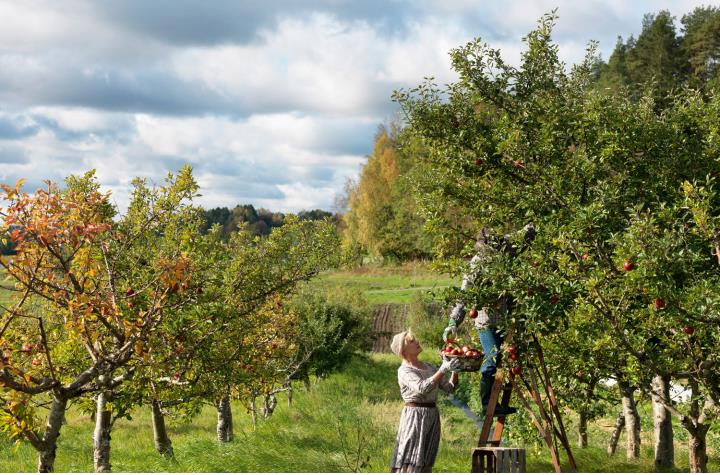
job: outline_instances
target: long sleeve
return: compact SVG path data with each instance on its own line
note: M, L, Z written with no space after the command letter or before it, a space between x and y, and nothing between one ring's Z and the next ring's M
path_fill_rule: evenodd
M438 385L433 380L432 376L427 378L422 378L419 373L403 365L398 369L398 379L404 399L406 395L411 396L424 396L437 389Z
M481 256L477 254L470 260L469 270L463 277L460 289L464 292L474 281L481 270ZM455 321L456 325L460 325L463 321L465 316L465 306L461 299L457 299L455 304L450 313L450 318Z

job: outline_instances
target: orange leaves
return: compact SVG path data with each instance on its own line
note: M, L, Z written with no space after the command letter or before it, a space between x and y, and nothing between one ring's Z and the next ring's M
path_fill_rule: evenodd
M182 292L188 288L188 282L192 276L190 272L192 262L187 256L181 256L173 260L164 258L159 259L157 265L160 271L159 279L162 285L170 290L171 293L178 292Z
M16 196L20 195L20 190L25 180L21 178L16 181L15 187L13 188L8 185L4 184L0 185L0 186L6 194L5 199L9 201L16 197Z

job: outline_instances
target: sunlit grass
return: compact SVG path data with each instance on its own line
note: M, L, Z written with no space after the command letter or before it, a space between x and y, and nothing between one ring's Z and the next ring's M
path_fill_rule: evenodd
M458 285L457 279L431 271L427 263L421 262L412 262L401 265L393 266L372 266L368 265L351 270L336 271L324 273L309 285L323 289L342 288L362 293L370 304L396 303L409 303L418 292L428 292L439 291L451 285Z
M275 414L267 420L260 418L257 429L253 430L250 416L239 404L234 406L236 439L230 443L222 444L215 441L215 412L209 407L192 422L168 421L176 456L174 461L164 459L154 452L149 409L136 410L132 421L119 420L113 432L111 456L114 471L145 472L342 472L354 471L387 472L402 404L396 381L397 358L391 355L365 354L357 356L345 371L313 384L310 392L297 389L292 407L288 407L286 398L281 395ZM613 420L609 418L590 425L590 449L573 449L581 472L652 472L652 446L648 439L653 433L643 433L642 458L638 461L626 461L622 438L616 455L610 458L604 452ZM469 472L470 454L480 432L461 411L442 398L440 402L443 436L435 468L435 472ZM72 411L60 439L56 470L67 472L92 471L92 423L88 417ZM0 435L0 472L35 471L35 453L27 443L16 448ZM547 449L539 445L527 447L527 471L553 472ZM676 458L679 471L688 471L687 452L683 442L678 440ZM711 472L720 470L714 450L709 467ZM647 406L641 407L644 420L651 421ZM569 417L568 426L574 443L574 422Z

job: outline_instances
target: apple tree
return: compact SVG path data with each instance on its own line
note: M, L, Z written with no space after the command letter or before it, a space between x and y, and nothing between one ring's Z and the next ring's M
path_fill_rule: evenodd
M137 346L144 342L163 318L165 309L182 305L184 300L175 293L192 273L192 262L178 249L167 247L164 253L148 254L147 250L162 242L169 230L183 222L182 214L197 188L188 167L175 176L169 175L166 186L152 192L137 181L133 200L126 216L118 218L107 193L101 192L92 172L82 177L69 177L65 190L51 183L32 194L22 192L20 185L3 187L7 204L1 211L5 226L12 227L12 239L16 244L17 255L1 261L9 283L5 287L14 291L13 303L3 308L2 334L3 360L0 381L2 388L2 427L13 437L28 441L39 453L39 471L52 471L58 439L68 403L84 395L96 395L98 407L95 446L96 469L109 468L109 434L105 406L108 394L131 377L135 371L130 363ZM50 406L44 431L35 408Z
M480 227L493 228L497 235L512 234L531 221L538 230L537 238L519 258L509 259L504 251L486 258L477 286L452 296L477 307L491 305L502 295L514 302L504 324L515 329L514 341L538 354L544 337L559 336L581 318L592 319L607 336L604 350L619 355L614 373L651 391L650 380L687 379L710 354L705 352L695 360L688 358L687 349L676 344L661 348L655 341L679 326L680 313L669 310L672 303L711 277L706 273L690 277L700 264L685 264L701 245L683 242L685 235L677 224L685 199L682 185L718 175L717 122L717 96L705 97L688 90L678 91L658 105L651 88L637 101L626 91L598 91L592 85L593 44L584 62L568 70L559 60L551 35L555 15L547 15L525 39L527 46L518 68L505 63L500 53L478 39L450 52L459 81L441 89L430 80L412 90L394 94L405 112L410 132L423 140L427 153L421 157L423 170L416 185L424 213L436 238L436 255L461 273L468 272L458 254L449 254L450 244L463 237L468 243ZM645 244L643 254L637 244L642 219L661 221L659 233L671 233L665 240ZM578 355L558 351L549 356L565 367L579 366ZM699 392L712 397L712 386L695 377ZM702 453L691 451L691 466L702 469ZM710 336L707 352L717 351ZM665 398L659 398L668 409L674 406ZM692 421L692 407L682 415ZM654 306L663 308L648 318ZM662 218L670 208L673 218ZM704 266L711 265L705 254Z

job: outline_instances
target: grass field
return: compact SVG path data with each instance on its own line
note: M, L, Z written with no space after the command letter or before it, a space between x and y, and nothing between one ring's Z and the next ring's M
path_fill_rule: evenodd
M282 394L275 414L267 420L262 419L253 431L250 415L237 403L234 407L236 440L222 445L215 440L215 410L209 407L193 421L167 420L176 455L176 460L167 460L157 455L153 447L149 408L140 408L133 415L133 421L117 421L112 438L112 462L114 471L139 472L387 472L402 404L400 400L396 379L397 357L380 354L358 354L346 370L313 384L311 390L297 389L292 408ZM455 284L453 279L435 274L422 264L409 264L401 267L385 268L366 267L361 269L324 274L310 285L325 289L345 287L362 293L370 303L408 303L416 292ZM652 414L649 405L640 405L643 427L642 458L637 461L626 461L622 438L616 455L610 459L604 452L614 421L611 417L589 425L590 448L573 450L581 472L652 472ZM470 470L470 453L478 438L479 429L459 410L443 397L440 402L443 436L435 472L466 472ZM92 472L92 423L88 417L71 408L60 438L56 470L66 472ZM26 442L16 446L0 434L0 472L36 471L36 453ZM552 468L547 450L540 444L527 446L527 470L533 472L551 472ZM685 430L675 427L677 472L688 471ZM718 459L720 436L710 433L710 471L720 471ZM567 421L574 442L574 421L570 415ZM422 355L431 361L434 356L428 352Z
M282 395L275 413L270 419L260 421L256 430L252 429L250 416L237 404L234 408L236 440L222 445L214 440L215 413L210 407L192 422L169 420L169 431L174 444L176 461L163 460L153 449L149 410L138 410L131 421L118 421L112 437L112 462L114 471L141 472L165 471L198 472L346 472L350 471L387 472L402 404L399 397L396 379L397 359L391 355L363 354L357 356L347 370L314 384L309 392L297 390L291 408ZM470 452L480 432L461 411L442 398L440 405L443 428L443 438L435 468L437 472L467 472L470 468ZM652 472L652 447L646 439L651 433L644 433L642 459L636 462L626 462L622 442L617 455L608 459L604 449L613 420L607 419L590 425L590 449L574 449L581 471L626 472ZM56 470L65 472L92 471L91 441L93 426L89 418L72 411L60 438ZM26 443L14 449L10 442L0 436L0 472L35 471L35 453ZM539 445L527 447L527 470L535 472L552 471L547 451ZM687 471L686 451L679 441L676 454L678 471ZM720 471L715 452L711 452L710 471ZM644 422L652 421L647 408L643 407Z
M310 285L325 289L331 289L339 287L362 293L370 304L392 303L409 303L417 292L431 292L435 290L440 290L452 285L460 285L458 280L445 275L438 274L430 270L427 264L420 262L412 262L397 266L365 266L352 270L336 271L324 273Z

